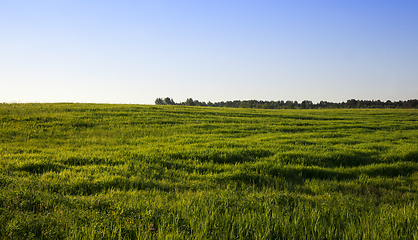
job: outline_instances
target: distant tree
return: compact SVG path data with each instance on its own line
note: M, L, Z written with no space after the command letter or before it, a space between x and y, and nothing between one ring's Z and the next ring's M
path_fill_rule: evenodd
M225 107L225 102L223 101L219 102L218 101L215 105L218 107Z
M191 98L187 98L187 99L185 103L186 106L194 106L194 100Z
M269 107L269 104L267 103L263 103L261 106L261 108L266 109L270 108Z
M243 101L240 103L240 107L243 108L250 108L251 106L250 105L250 101Z
M312 101L305 100L301 102L300 107L302 109L312 109L313 105Z
M405 108L418 108L418 100L416 99L412 99L414 100L409 100L403 103L402 107Z
M201 106L201 104L198 100L194 100L193 102L193 106Z
M388 100L385 102L378 100L361 100L351 99L344 102L337 103L324 101L315 104L311 101L305 100L300 103L296 101L291 101L289 100L285 102L283 100L279 101L244 100L240 100L215 102L202 102L188 98L186 102L176 103L171 98L167 97L165 99L159 98L155 99L155 105L175 105L198 106L224 107L239 108L253 108L276 109L292 109L296 108L307 109L330 108L418 108L418 99L412 99L405 101L393 101Z
M155 104L158 105L165 105L165 101L161 98L157 98L155 101Z
M293 107L293 102L291 101L286 101L285 106L284 104L284 108L289 109L293 109L294 105Z
M176 105L176 104L172 98L166 97L165 99L159 98L156 99L155 102L156 105Z
M164 100L165 105L175 105L176 104L172 98L166 97Z
M387 100L385 104L386 108L393 108L393 106L392 101L388 100Z
M346 106L349 108L353 108L357 107L357 100L353 99L349 100L347 100Z

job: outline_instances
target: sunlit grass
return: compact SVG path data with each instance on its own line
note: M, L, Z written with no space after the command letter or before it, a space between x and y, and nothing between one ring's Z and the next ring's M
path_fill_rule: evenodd
M282 110L208 108L198 107L88 104L63 104L0 104L0 235L2 239L231 239L416 239L418 232L417 209L416 204L418 184L418 110L387 109Z

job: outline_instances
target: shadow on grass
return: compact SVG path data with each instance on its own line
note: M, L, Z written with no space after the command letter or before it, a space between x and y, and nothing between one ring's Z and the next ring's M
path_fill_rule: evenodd
M264 171L266 174L272 176L279 176L288 179L293 179L297 176L303 179L335 180L341 181L342 180L350 180L358 178L362 173L370 177L389 177L391 178L401 176L409 176L418 170L418 166L416 163L406 162L401 162L399 163L386 164L388 163L375 164L350 168L325 168L314 166L288 165L284 166L272 167Z
M388 177L409 176L413 173L418 171L418 166L416 163L408 162L398 162L400 163L386 164L379 164L368 166L363 168L359 168L359 172L363 174L365 174L371 177L375 177L379 176Z
M67 183L58 183L48 186L49 191L72 195L93 195L98 193L105 192L111 190L120 190L124 191L133 190L143 190L152 189L166 192L170 192L176 190L193 190L192 186L188 186L183 184L176 184L169 181L163 182L152 179L147 179L131 178L118 176L113 178L107 179L104 181L96 182L86 181L82 181Z
M63 164L72 166L76 166L93 165L104 164L112 166L123 164L123 162L121 161L117 161L110 159L101 158L95 157L90 157L76 156L72 156L74 157L70 157L62 161Z
M30 162L32 163L27 163L22 166L17 168L17 170L24 171L33 174L42 174L46 172L59 172L65 169L66 169L66 167L59 164L48 162L41 162L43 163L35 162Z
M239 149L235 151L211 150L213 151L200 152L196 151L171 153L169 157L173 159L185 159L183 160L193 159L198 160L202 162L210 162L222 164L231 164L247 162L252 162L260 158L268 157L274 154L272 152L264 149Z
M363 166L378 162L376 155L372 153L366 153L358 151L356 152L342 153L338 153L331 155L327 156L319 155L315 155L307 153L286 153L278 155L277 158L282 162L288 164L299 164L307 166L311 166L328 167L328 168L335 167L350 167Z
M315 166L328 168L345 167L354 167L365 166L374 164L387 163L407 162L411 162L418 163L418 151L410 152L404 156L385 157L381 157L380 153L372 152L352 151L350 152L340 152L325 156L323 155L315 155L307 153L302 152L292 153L293 152L287 153L277 154L276 156L282 163L289 164L297 164L307 166ZM386 148L383 147L379 148L373 148L373 150L377 149L381 150Z

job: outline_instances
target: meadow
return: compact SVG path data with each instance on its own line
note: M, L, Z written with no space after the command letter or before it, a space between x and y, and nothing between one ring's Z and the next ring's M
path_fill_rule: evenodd
M0 104L0 239L418 239L418 109L293 109L273 110L141 105L62 103L46 104L34 103L30 104Z

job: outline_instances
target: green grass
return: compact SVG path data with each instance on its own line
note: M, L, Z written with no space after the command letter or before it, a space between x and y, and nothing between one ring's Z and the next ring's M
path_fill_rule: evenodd
M0 239L418 239L418 110L384 109L275 110L131 105L81 104L60 103L56 104L0 104Z

